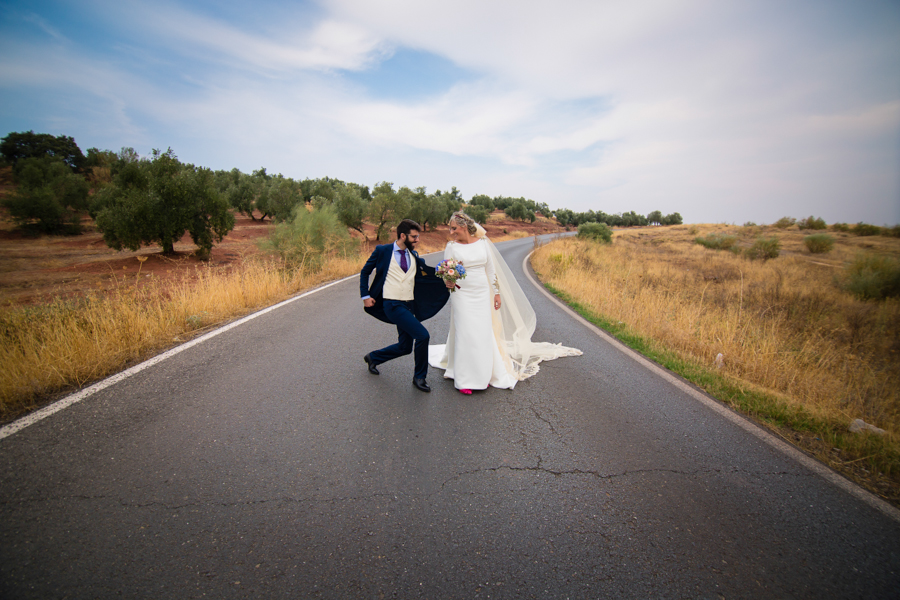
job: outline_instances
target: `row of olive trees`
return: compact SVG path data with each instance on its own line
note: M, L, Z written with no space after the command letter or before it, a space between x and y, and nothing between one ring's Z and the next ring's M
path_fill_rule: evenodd
M368 189L354 184L346 184L338 180L328 178L297 181L279 174L272 175L263 167L250 174L246 174L235 168L230 171L215 171L215 178L217 191L224 196L235 210L256 220L258 213L260 219L269 218L276 221L289 220L296 205L311 203L315 198L325 198L329 203L333 201L341 189L347 186L355 187L363 201L368 200Z
M603 223L612 227L623 227L657 225L680 225L683 221L682 216L677 212L663 216L660 210L654 211L645 216L638 214L633 211L619 214L607 214L602 211L589 211L577 213L567 209L560 209L555 211L554 215L560 224L564 226L573 226L577 227L585 223Z
M326 177L299 181L280 175L270 175L263 167L248 175L237 169L216 171L181 163L170 149L164 153L154 149L151 157L142 157L130 147L117 152L90 148L85 156L71 137L28 132L8 134L0 143L0 154L13 169L18 191L2 201L13 219L22 225L50 233L79 233L82 215L87 211L94 219L108 246L135 250L143 244L159 243L165 252L173 252L175 242L187 232L206 255L215 241L223 238L234 226L234 211L256 218L285 222L295 220L299 207L326 208L345 226L364 234L363 223L374 224L377 239L385 240L393 226L403 218L413 218L427 230L446 222L453 212L465 206L468 213L482 224L493 210L502 210L512 219L534 222L538 212L546 217L554 216L548 205L524 198L476 196L466 203L455 186L448 192L428 193L424 187L395 189L391 182L378 183L371 192L367 186ZM562 225L577 225L587 222L604 222L611 226L682 223L678 212L663 218L657 210L646 218L632 212L612 216L600 212L575 213L564 208L554 214Z
M151 158L142 158L130 147L118 153L91 148L85 157L70 137L26 132L7 135L0 144L0 152L6 162L12 166L17 189L2 202L13 220L25 227L48 233L76 234L81 232L81 220L86 211L94 220L109 247L136 250L143 244L159 243L165 253L173 253L175 243L188 232L202 254L208 254L215 241L220 241L234 226L234 216L227 202L217 192L212 171L180 162L171 150L164 152L154 150Z
M470 200L468 210L470 215L478 221L484 223L488 215L495 210L503 210L508 217L512 219L530 222L535 222L537 212L546 217L551 217L552 213L547 203L539 203L523 197L516 198L499 196L493 198L478 193Z
M364 234L363 223L368 222L376 226L376 238L384 239L391 227L404 218L414 219L427 229L433 229L439 224L446 222L452 212L460 209L464 201L455 187L449 192L438 191L429 194L424 187L410 188L405 186L395 190L391 182L380 182L371 192L367 186L332 178L308 179L297 181L279 174L271 176L262 168L248 175L234 168L231 172L220 171L216 173L217 188L234 209L255 219L258 213L262 219L267 217L279 223L292 219L297 206L308 204L317 209L331 207L343 225Z
M458 190L429 193L423 188L395 190L391 183L379 183L371 194L368 187L331 178L297 180L267 173L265 167L246 175L237 169L216 172L181 163L170 149L165 152L153 151L152 157L142 157L130 147L117 153L90 148L86 157L71 137L28 132L8 134L0 143L0 150L7 165L11 165L18 189L2 202L12 218L24 227L47 233L80 234L83 214L90 213L110 247L135 249L145 243L159 243L167 253L173 251L175 241L188 231L206 254L214 242L233 228L234 217L230 209L257 218L285 222L292 219L298 206L330 207L344 226L363 232L363 222L375 223L377 237L384 240L392 226L404 218L414 218L431 230L464 205Z

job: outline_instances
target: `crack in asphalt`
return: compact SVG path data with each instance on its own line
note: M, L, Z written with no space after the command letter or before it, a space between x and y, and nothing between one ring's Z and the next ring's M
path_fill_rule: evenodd
M608 481L619 478L624 477L649 473L669 473L677 475L694 476L699 474L722 473L744 473L755 476L790 475L800 477L808 477L808 474L796 473L785 471L763 472L751 472L736 468L730 469L698 469L691 471L661 468L628 470L618 473L604 474L598 471L577 469L559 470L550 469L543 466L543 459L539 455L537 466L518 467L505 465L461 472L441 483L441 490L451 482L466 476L503 471L544 473L559 477L571 475L587 475L599 479Z
M545 423L553 434L561 438L560 434L557 432L553 423L551 420L543 416L534 406L529 407L537 419Z
M577 457L577 453L569 444L569 440L561 433L557 429L552 418L545 416L544 412L532 405L528 407L536 419L547 426L549 431L556 439L562 448L566 448L573 459ZM520 445L528 449L529 445L528 440L528 436L525 431L521 431ZM539 469L543 462L543 458L541 454L537 452L536 457ZM545 447L546 443L542 442L540 446Z
M417 496L404 493L392 492L388 493L376 493L356 496L306 497L299 498L288 496L225 502L195 500L190 502L174 504L159 501L143 502L130 502L119 497L103 495L78 495L45 497L0 501L0 506L45 503L59 501L81 501L108 500L113 501L124 507L139 508L161 507L167 510L181 510L192 507L213 506L227 507L246 506L276 502L297 503L319 503L352 502L382 498L395 499ZM813 475L786 471L748 471L736 468L728 469L706 469L684 470L659 468L628 470L622 472L605 474L599 471L579 469L555 470L543 466L543 458L538 456L537 465L520 467L503 465L459 472L441 483L439 492L421 494L422 497L431 497L443 492L450 483L464 477L505 471L512 472L543 473L556 477L573 476L589 476L599 480L609 481L624 477L651 473L668 473L690 477L703 474L742 473L754 476L782 476L809 477Z

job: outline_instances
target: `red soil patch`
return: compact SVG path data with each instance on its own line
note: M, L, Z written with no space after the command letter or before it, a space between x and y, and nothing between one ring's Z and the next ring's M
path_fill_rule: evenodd
M91 220L83 220L84 234L76 236L32 236L17 229L9 222L0 222L0 305L15 305L44 303L58 297L78 296L90 292L111 290L122 284L142 284L152 279L157 282L181 280L200 266L228 267L261 252L257 243L269 234L274 225L269 221L254 220L247 216L236 214L236 227L219 243L214 246L208 261L202 261L194 255L196 247L187 234L175 246L175 254L166 256L156 245L143 247L137 251L116 251L108 248ZM485 227L492 239L498 240L515 231L525 231L529 236L562 231L554 222L541 218L533 224L508 220L502 212L496 211ZM448 228L444 224L435 230L422 233L419 249L424 253L442 250L449 238ZM367 247L370 251L377 243L374 239L374 227L366 224ZM353 237L361 238L360 232L352 231ZM0 184L0 195L6 190Z
M2 223L0 231L0 304L34 304L49 301L55 297L77 295L92 291L100 291L112 289L124 282L143 280L152 275L155 280L180 279L198 266L228 266L250 255L260 253L256 241L267 236L272 226L270 222L255 221L243 215L236 215L236 226L220 243L214 246L208 261L203 261L195 256L196 247L187 234L176 243L174 255L163 255L157 245L143 247L137 251L116 251L107 247L100 233L89 219L84 220L84 234L76 236L30 236L15 229L11 223Z

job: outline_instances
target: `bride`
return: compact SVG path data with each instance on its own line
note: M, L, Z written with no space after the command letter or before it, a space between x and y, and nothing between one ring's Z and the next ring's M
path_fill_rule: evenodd
M530 341L536 326L535 313L505 262L485 233L484 229L463 212L455 212L449 222L451 240L446 246L443 258L461 261L466 270L466 277L456 282L459 287L450 297L451 313L447 344L429 346L429 364L446 370L443 377L453 379L455 387L465 394L491 387L513 389L517 382L538 373L540 361L582 354L580 350L549 343L538 343ZM454 287L453 283L447 282L448 287Z

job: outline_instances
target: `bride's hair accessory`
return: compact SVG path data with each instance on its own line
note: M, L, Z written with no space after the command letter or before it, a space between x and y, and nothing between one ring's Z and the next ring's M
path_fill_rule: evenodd
M475 236L479 226L473 218L461 211L457 211L452 214L450 221L455 222L457 225L465 227L468 231L469 235Z

